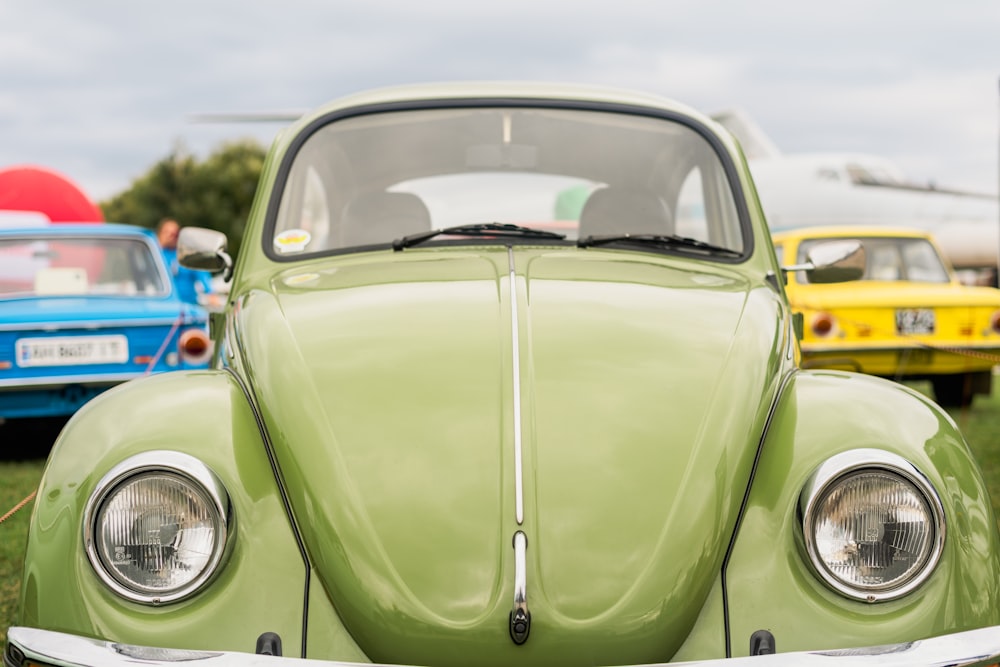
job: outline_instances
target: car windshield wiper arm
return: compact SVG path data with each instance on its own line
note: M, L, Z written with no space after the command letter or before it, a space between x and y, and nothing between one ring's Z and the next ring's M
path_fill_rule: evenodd
M676 235L636 234L589 236L578 239L577 246L583 248L619 242L627 242L668 247L676 247L700 250L710 253L726 254L732 256L740 256L742 252L728 248L719 246L693 238Z
M409 235L393 241L392 248L397 251L416 245L440 235L473 236L539 238L563 240L567 237L563 234L506 223L490 222L455 226Z

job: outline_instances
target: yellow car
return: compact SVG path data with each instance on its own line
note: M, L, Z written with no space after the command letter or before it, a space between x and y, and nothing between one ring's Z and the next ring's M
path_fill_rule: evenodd
M775 248L786 275L786 292L795 311L803 316L801 342L803 365L814 368L849 369L894 379L930 379L937 401L944 406L970 405L974 394L990 394L993 367L1000 362L1000 288L963 286L929 234L912 229L838 226L803 228L773 234ZM862 248L858 256L864 267L860 280L824 284L822 275L808 271L810 250L832 240L858 240Z

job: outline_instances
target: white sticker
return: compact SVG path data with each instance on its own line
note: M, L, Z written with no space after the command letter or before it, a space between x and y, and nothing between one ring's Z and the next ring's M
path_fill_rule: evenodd
M300 229L291 229L283 232L276 236L274 240L275 247L278 252L283 254L304 251L311 240L311 236L308 231Z

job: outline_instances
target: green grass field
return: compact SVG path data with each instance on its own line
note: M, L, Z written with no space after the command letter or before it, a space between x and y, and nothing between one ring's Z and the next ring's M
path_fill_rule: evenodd
M978 397L970 409L950 411L961 428L980 462L992 498L995 514L1000 515L1000 408L1000 386L991 397ZM6 629L14 622L21 573L23 553L32 501L0 525L0 647L6 641ZM0 462L0 517L36 489L41 476L44 462L39 459L30 461ZM916 389L929 393L929 385L914 383Z
M6 630L14 620L21 575L23 554L31 509L34 501L30 501L20 510L0 524L0 646L4 645L6 638ZM41 477L44 463L42 460L0 462L0 477L3 481L0 485L0 518L35 490Z

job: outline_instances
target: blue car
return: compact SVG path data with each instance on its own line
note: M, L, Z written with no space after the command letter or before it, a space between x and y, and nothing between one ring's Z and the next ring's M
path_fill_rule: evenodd
M208 314L204 308L181 301L168 273L154 234L150 230L123 224L70 224L0 229L0 419L68 416L100 392L133 378L167 370L207 367L212 351L207 329Z

